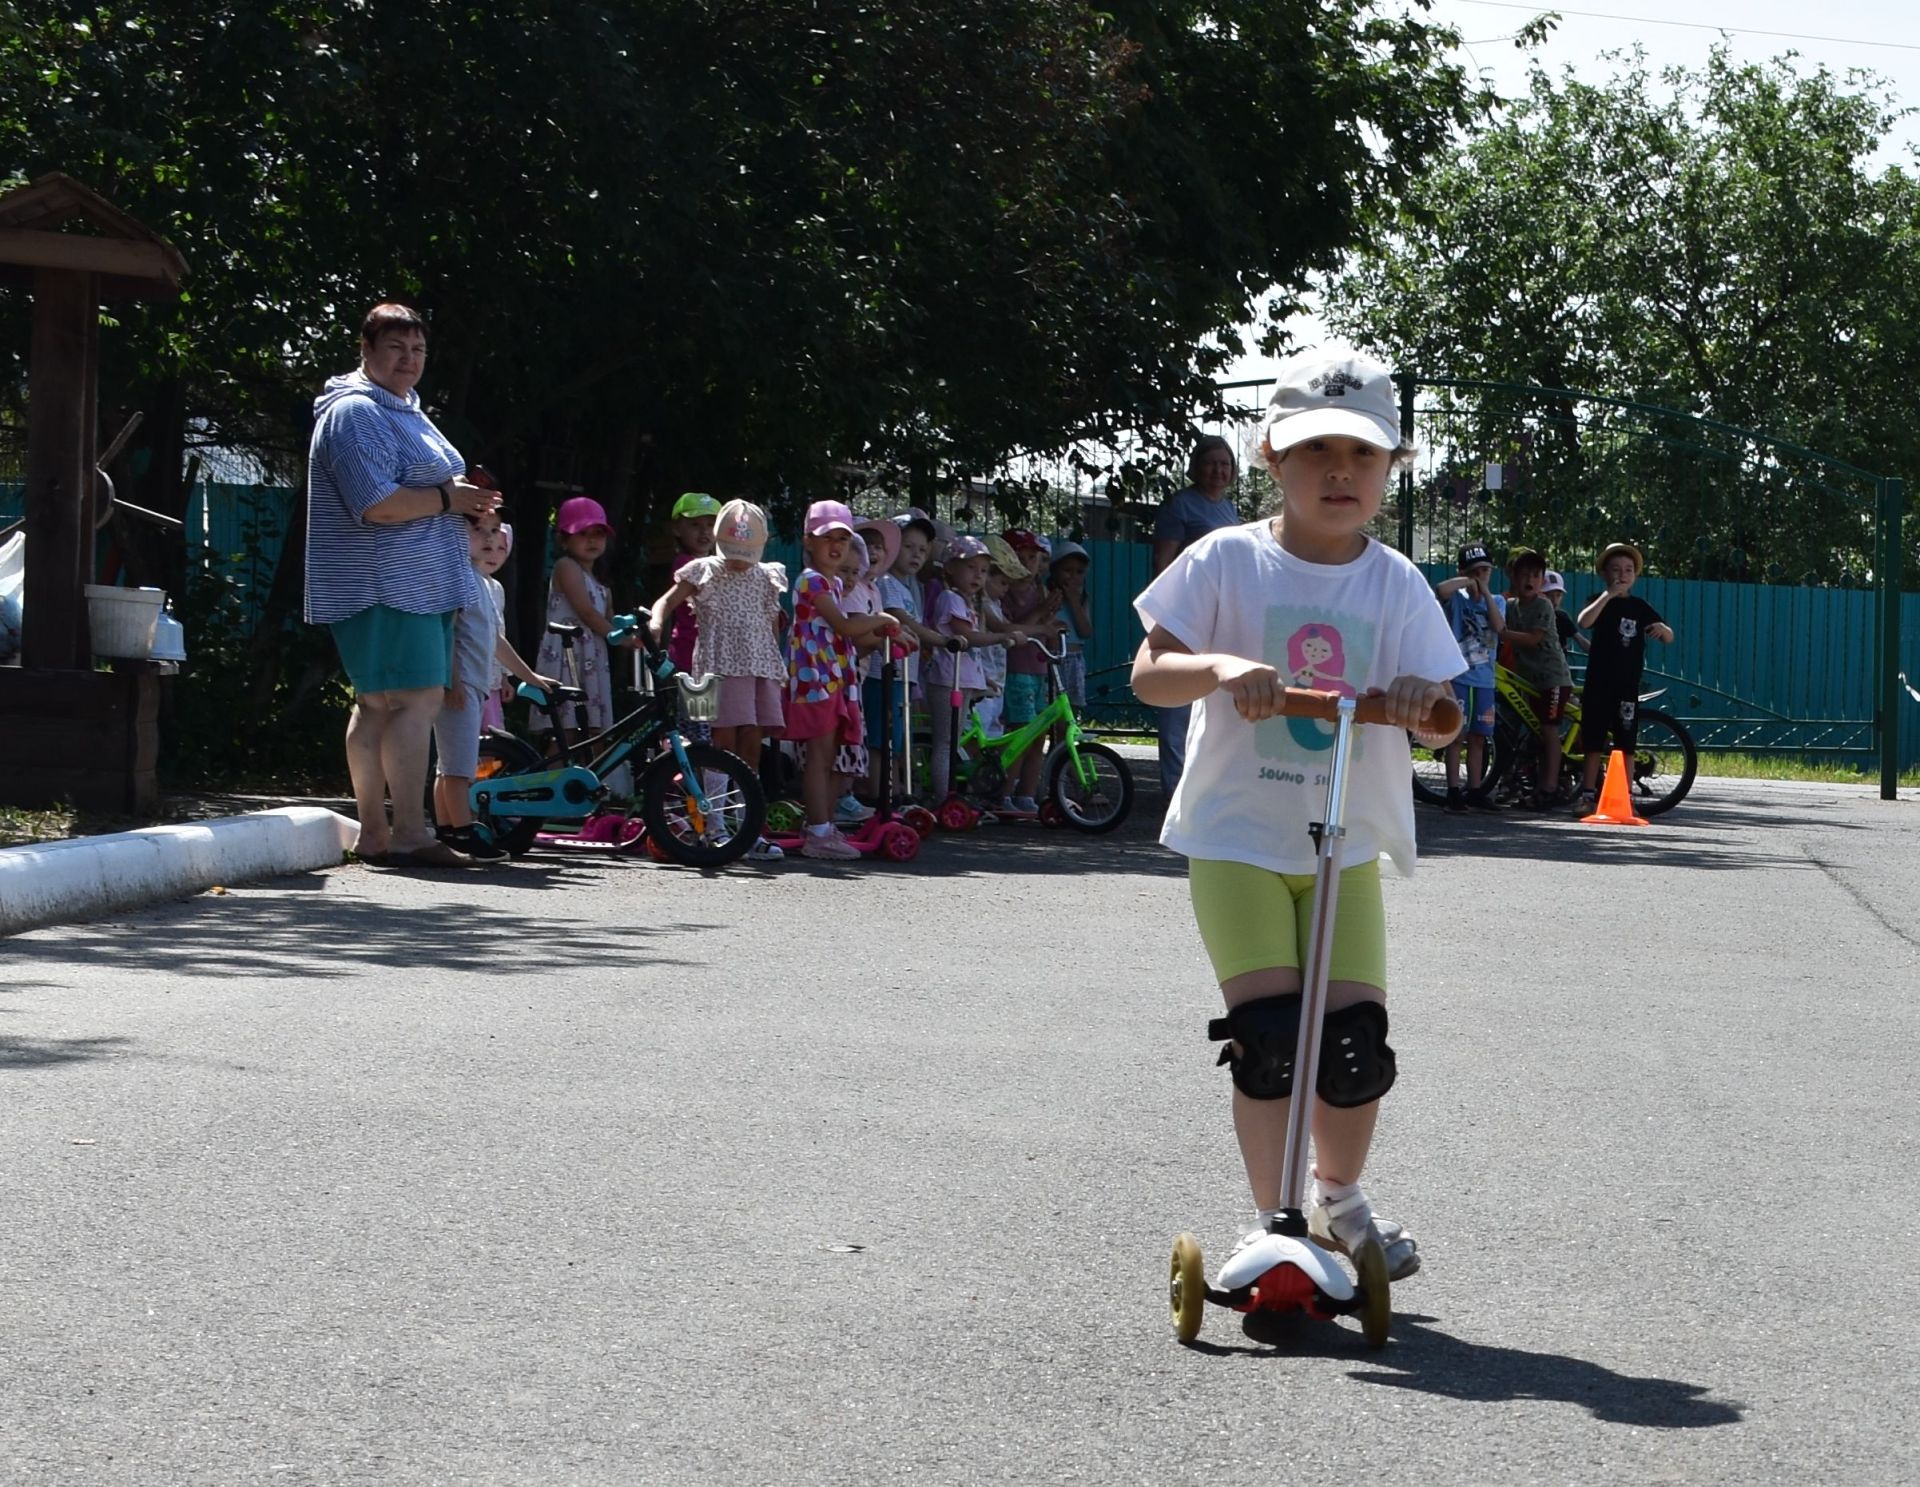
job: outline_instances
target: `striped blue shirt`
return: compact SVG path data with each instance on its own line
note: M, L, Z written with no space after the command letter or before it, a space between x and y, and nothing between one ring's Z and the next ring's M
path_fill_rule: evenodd
M421 410L417 394L395 395L358 372L331 378L315 403L316 422L310 443L305 612L308 623L328 625L380 605L415 614L443 614L481 601L469 555L466 524L458 513L438 513L395 525L368 523L364 513L399 488L431 488L466 470L464 460Z

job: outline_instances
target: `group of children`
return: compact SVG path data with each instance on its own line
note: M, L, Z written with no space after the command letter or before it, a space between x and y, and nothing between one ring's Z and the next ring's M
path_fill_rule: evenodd
M1645 565L1639 549L1618 541L1604 549L1595 565L1606 587L1574 617L1563 611L1566 583L1537 550L1520 549L1508 557L1506 593L1492 592L1492 559L1483 543L1467 543L1458 554L1458 575L1435 586L1467 669L1452 682L1467 721L1464 748L1458 740L1445 751L1448 810L1502 808L1481 788L1496 717L1496 665L1504 652L1511 670L1540 697L1536 707L1542 762L1537 792L1526 805L1548 810L1559 799L1562 756L1561 727L1574 694L1569 655L1582 644L1580 632L1590 631L1578 743L1585 756L1582 781L1572 801L1575 815L1593 812L1601 772L1610 749L1634 750L1638 700L1647 637L1671 643L1674 633L1647 602L1631 593Z
M796 746L807 825L800 852L814 858L852 858L861 854L841 830L872 817L879 781L883 646L920 659L917 695L929 719L932 799L949 790L957 695L961 720L973 711L990 737L1031 721L1046 702L1047 646L1066 649L1061 680L1076 704L1084 704L1084 647L1094 631L1084 589L1091 559L1079 544L1017 528L984 538L953 533L916 508L888 517L857 517L840 501L815 502L803 521L804 570L790 588L783 564L763 560L770 533L768 515L753 503L689 491L672 507L673 582L649 610L650 631L679 668L719 679L712 741L757 769L766 739L784 739ZM498 724L502 673L540 686L566 671L561 636L548 631L530 668L506 642L496 572L510 551L511 532L495 517L475 520L469 545L476 574L475 601L460 616L457 676L438 730L440 769L434 792L444 840L483 862L504 855L475 830L468 804L482 726ZM557 555L550 582L546 620L580 627L571 675L586 697L558 710L561 726L594 734L614 722L610 636L616 612L610 588L596 572L613 535L605 509L588 496L563 501L556 515ZM1027 750L998 810L1033 815L1043 748ZM896 799L904 803L908 720L897 693L892 704ZM764 861L784 854L764 839L751 852ZM530 727L544 731L550 720L536 710Z

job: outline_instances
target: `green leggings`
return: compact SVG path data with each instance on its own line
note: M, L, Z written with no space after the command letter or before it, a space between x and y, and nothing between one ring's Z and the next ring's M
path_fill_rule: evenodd
M1303 969L1304 946L1310 933L1314 875L1282 874L1235 861L1190 859L1189 886L1196 919L1217 980L1222 983L1249 972L1282 968ZM1385 990L1385 923L1377 858L1345 869L1341 872L1329 980L1358 982Z

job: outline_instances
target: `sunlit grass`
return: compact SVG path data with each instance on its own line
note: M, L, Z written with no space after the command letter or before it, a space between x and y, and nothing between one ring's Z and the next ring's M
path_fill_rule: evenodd
M1862 766L1797 756L1713 751L1699 753L1699 775L1729 778L1765 779L1833 784L1879 784L1878 764ZM1920 787L1920 767L1901 774L1899 783L1904 787Z
M63 840L76 833L77 815L73 808L63 806L48 810L36 810L0 805L0 848L50 841Z

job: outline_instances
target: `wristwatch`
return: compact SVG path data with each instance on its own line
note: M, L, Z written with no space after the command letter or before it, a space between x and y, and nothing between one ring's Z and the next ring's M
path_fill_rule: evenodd
M449 483L443 482L437 486L442 502L442 513L450 512L452 503Z

